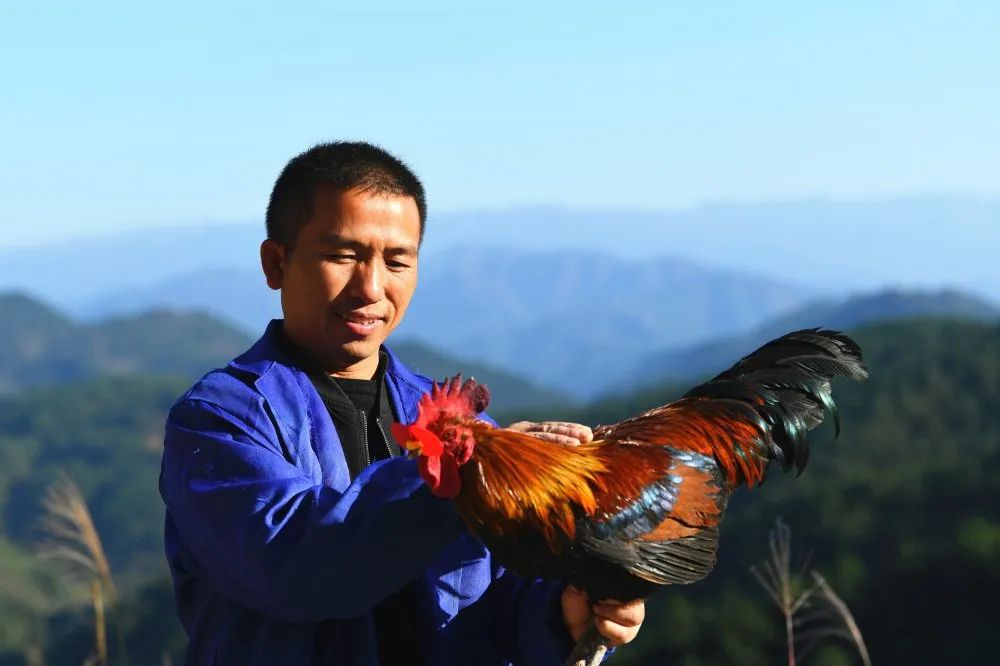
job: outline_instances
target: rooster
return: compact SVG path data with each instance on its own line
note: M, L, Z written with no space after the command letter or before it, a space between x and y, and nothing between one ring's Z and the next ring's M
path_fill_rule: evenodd
M719 525L731 493L740 486L754 487L763 480L771 460L802 473L810 453L805 433L821 423L827 409L833 414L836 434L840 431L839 415L831 396L831 377L868 378L858 345L844 334L814 328L789 333L760 347L728 369L674 401L613 425L597 427L592 442L572 447L493 426L476 418L489 404L487 387L458 377L437 386L420 403L419 418L411 425L394 424L394 435L417 459L420 474L435 495L452 499L467 528L487 545L499 562L527 577L557 578L586 592L591 601L610 599L625 601L647 597L661 585L697 582L715 567ZM567 664L588 655L587 663L595 663L606 649L593 626L579 640Z

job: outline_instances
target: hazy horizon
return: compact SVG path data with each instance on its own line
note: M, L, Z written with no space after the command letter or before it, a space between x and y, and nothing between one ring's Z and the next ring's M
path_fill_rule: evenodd
M597 253L608 257L688 261L709 268L749 273L828 291L869 290L891 286L919 288L959 288L1000 302L1000 270L986 248L1000 247L1000 197L920 197L845 201L802 200L779 203L720 203L662 211L544 206L526 206L431 214L423 251L427 271L457 248L504 248L516 252ZM262 221L237 224L147 228L105 233L29 247L0 247L0 287L35 287L40 296L50 297L54 290L102 293L104 283L140 286L210 268L259 270L257 248L264 235ZM58 266L58 271L38 270Z
M709 209L814 204L850 205L857 204L883 204L904 201L925 200L959 200L966 202L1000 203L1000 193L987 193L952 191L933 192L891 193L885 195L853 196L811 196L780 198L719 198L702 200L684 204L647 207L620 205L583 205L570 202L530 202L493 206L470 206L451 209L442 209L429 205L428 224L432 226L436 217L454 219L473 214L502 214L510 212L537 211L581 212L589 214L609 212L648 215L676 215ZM246 229L252 226L258 228L262 241L265 233L263 209L254 220L252 216L240 218L235 217L209 220L190 220L121 228L82 229L77 233L61 236L27 240L9 236L0 236L0 251L24 249L29 250L80 242L178 230L207 229Z

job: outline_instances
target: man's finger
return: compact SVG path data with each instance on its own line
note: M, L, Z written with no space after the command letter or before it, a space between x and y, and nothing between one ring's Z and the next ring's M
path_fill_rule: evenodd
M573 437L546 432L529 432L530 435L537 438L565 445L574 446L580 444L579 440Z
M579 639L582 634L593 621L593 615L587 597L585 593L571 586L567 586L562 595L562 608L564 621L574 641Z
M612 647L616 647L628 643L636 637L639 631L639 626L630 627L626 627L603 618L599 617L595 617L595 625L598 631L607 641Z
M581 424L566 422L560 422L550 421L539 424L548 430L577 437L584 441L589 441L593 439L593 433L591 428L585 425Z
M593 611L596 616L626 627L637 627L643 623L645 612L645 607L643 601L636 601L625 604L604 602L593 605Z
M509 425L508 429L564 444L572 444L585 443L593 440L593 431L587 426L570 422L548 421L538 423L526 421L522 421Z
M589 427L579 424L559 422L542 422L529 429L530 434L534 434L541 432L556 434L572 438L580 443L585 443L593 440L593 433Z

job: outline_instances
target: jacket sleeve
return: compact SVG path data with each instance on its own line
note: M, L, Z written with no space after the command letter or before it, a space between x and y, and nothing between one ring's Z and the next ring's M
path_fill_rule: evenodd
M494 561L492 565L492 581L483 595L473 604L461 610L448 626L449 641L454 650L447 663L463 664L495 661L497 656L517 666L561 666L574 645L562 619L561 598L564 585L561 581L529 580L503 568Z
M562 617L561 598L565 585L559 581L528 580L514 573L501 569L490 590L497 594L499 605L495 627L495 639L503 651L508 654L513 664L528 666L561 666L574 645Z
M492 625L494 629L494 640L515 666L562 666L575 644L564 622L561 602L565 584L557 580L529 580L499 566L499 573L489 592L494 595L495 617ZM602 664L614 653L615 649L611 647L602 660Z
M343 493L316 483L282 455L279 444L214 403L190 399L175 404L167 421L160 489L169 513L191 557L185 566L207 579L224 594L275 619L292 622L310 622L361 615L416 576L449 543L461 535L462 525L451 503L433 496L417 473L414 461L398 458L370 465Z

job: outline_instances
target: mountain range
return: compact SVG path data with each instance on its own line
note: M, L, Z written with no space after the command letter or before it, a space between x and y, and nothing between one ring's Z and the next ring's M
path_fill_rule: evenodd
M408 314L396 336L421 340L447 350L461 350L461 355L513 370L584 399L601 392L620 369L637 360L646 350L671 348L700 341L720 334L745 331L807 300L815 293L796 285L740 272L707 268L676 257L659 257L643 260L618 258L593 252L517 251L507 248L480 249L469 247L456 250L447 261L429 263Z
M393 340L423 343L463 358L514 371L581 398L601 393L608 380L635 363L645 351L666 349L748 330L816 295L814 291L792 284L740 272L707 268L676 257L661 257L642 260L618 258L594 252L525 251L512 248L456 248L445 261L425 261L414 300ZM194 272L144 287L125 288L88 301L71 310L81 319L120 316L153 308L198 309L214 314L255 336L271 318L281 316L277 294L267 288L259 271L220 268Z
M552 206L437 212L432 205L423 252L428 263L449 260L456 246L497 247L573 253L584 251L631 259L670 256L704 265L765 276L814 290L841 294L895 285L925 288L956 287L1000 302L1000 274L987 248L1000 246L1000 199L995 197L914 195L880 199L834 200L815 199L777 202L718 202L671 210L642 210L622 208L585 209ZM264 235L260 218L238 224L147 229L66 240L33 247L0 247L0 288L22 288L73 312L78 305L126 287L144 287L186 274L211 269L258 271L258 246Z
M703 298L692 299L689 304L727 302L732 309L720 319L720 307L704 307L690 318L701 327L700 337L692 335L692 323L670 329L677 340L686 332L698 342L650 348L649 341L668 337L647 321L658 313L644 311L641 302L629 313L626 299L612 307L588 305L587 297L612 287L601 270L587 271L585 260L575 265L563 258L567 288L557 295L532 293L526 285L544 262L521 264L507 256L512 283L485 283L486 304L474 282L449 283L446 270L426 277L427 291L452 290L443 300L467 316L449 317L447 311L421 313L419 304L390 344L403 359L436 380L461 372L492 385L495 406L507 412L538 404L570 404L652 383L671 381L681 385L725 368L766 341L796 328L823 327L844 330L875 321L938 316L988 322L1000 319L1000 308L986 300L956 290L930 291L892 289L837 298L818 298L734 333L719 335L742 304L754 304L754 288L766 295L769 285L719 277L716 285L708 275L702 279ZM176 301L138 313L109 316L95 321L81 321L21 292L0 293L0 392L112 374L167 374L192 379L235 356L251 344L255 335L211 313ZM672 277L661 265L649 265L646 285L636 280L634 294L652 291ZM429 344L414 334L422 325L437 331L439 346ZM565 303L561 316L550 315L548 321L531 318L532 308L558 312L558 301ZM506 303L510 313L504 323L487 303ZM494 357L478 361L470 352L492 349ZM771 286L775 301L787 295L779 286ZM601 313L576 319L573 311ZM209 281L195 294L209 293L213 282ZM524 303L516 300L523 288L529 294ZM456 326L433 329L442 320ZM473 312L484 312L484 322L472 317ZM684 280L684 272L678 269L672 279ZM222 297L216 303L232 303L238 299ZM751 309L741 315L749 320L757 313ZM575 287L578 279L593 288ZM463 349L461 356L444 349Z
M782 315L807 325L825 325L813 302L844 300L894 289L915 295L957 290L971 297L1000 303L1000 273L986 248L1000 246L1000 199L967 196L916 196L891 199L850 201L811 200L764 203L715 203L668 211L539 207L432 213L422 254L420 285L405 321L392 340L420 342L456 357L505 368L583 400L610 390L640 374L685 371L690 348L722 339L760 340L767 323ZM0 249L0 285L28 291L84 322L133 315L157 308L204 311L219 316L254 338L280 310L278 295L266 287L257 262L261 224L142 230L28 248Z
M645 351L666 349L748 330L816 295L813 291L787 283L735 271L712 269L672 257L630 261L593 252L535 252L512 249L456 248L447 261L425 262L414 301L392 340L426 344L462 358L513 371L577 397L589 397L602 391L610 378L633 365ZM220 268L190 273L144 287L122 288L71 308L79 319L119 317L155 308L198 309L219 316L254 337L271 318L281 316L277 293L268 289L259 271Z
M677 259L626 260L597 255L469 249L456 254L453 262L429 265L406 318L392 339L395 346L405 343L423 350L415 354L423 359L431 349L462 362L509 370L579 400L619 391L621 387L668 378L686 379L720 369L766 341L796 328L822 327L843 329L878 320L937 315L990 321L1000 315L1000 308L986 299L954 289L930 290L891 288L842 296L812 295L806 290L757 276L708 269ZM148 289L122 292L88 308L91 313L130 313L153 307L210 311L251 335L281 310L274 295L251 274L220 270L189 275Z
M152 373L194 378L247 347L247 335L202 312L174 312L159 310L136 315L128 315L92 323L79 323L53 307L23 293L9 292L0 296L0 392L12 392L28 387L70 382L101 375L143 374Z
M738 359L766 342L792 330L817 327L839 330L850 330L872 322L921 319L938 317L975 322L990 323L1000 321L1000 307L976 296L953 290L931 291L889 289L876 292L859 294L839 299L820 299L782 315L743 335L721 337L702 343L644 356L638 363L626 370L624 376L640 384L654 384L666 377L694 379L719 372L729 367ZM900 339L899 344L906 344L906 339Z
M253 344L253 336L202 310L178 311L160 308L139 313L106 318L93 322L81 322L30 296L19 292L0 293L0 394L109 376L156 375L192 381L213 368L221 366ZM402 342L392 347L407 364L438 380L462 372L489 384L496 405L503 409L515 409L538 403L561 405L573 402L569 396L503 369L446 355L419 342Z

